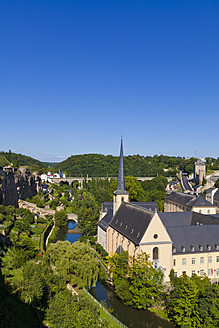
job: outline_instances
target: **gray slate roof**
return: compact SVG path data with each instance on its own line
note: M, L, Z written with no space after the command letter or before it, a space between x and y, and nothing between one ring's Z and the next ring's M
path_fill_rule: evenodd
M190 212L160 212L159 215L165 227L174 227L185 226L198 225L202 225L219 224L219 215L206 215L199 213L188 211Z
M189 211L190 212L160 212L159 215L160 218L165 227L174 226L182 226L191 225L192 218L193 212Z
M209 252L216 251L215 245L219 245L219 225L215 225L198 225L186 226L170 227L172 226L166 228L169 235L173 242L173 248L177 248L175 253L191 253L196 252L202 253L203 252L209 251ZM203 251L200 250L199 246L203 246ZM207 247L208 245L211 246L211 251ZM185 252L183 251L182 247L185 247ZM192 246L194 247L194 251L192 251Z
M195 207L193 206L200 207L214 207L214 205L206 200L201 196L200 196L196 198L195 199L190 201L189 204L190 206Z
M203 207L214 207L214 205L209 202L202 197L203 196L196 197L195 195L187 194L175 191L173 191L173 192L166 196L165 199L168 199L184 205L194 207L194 206Z
M140 242L151 220L154 215L154 212L145 209L136 205L125 203L122 203L109 225L110 226L117 231L127 238L135 244L138 245Z
M157 203L155 202L131 202L130 204L136 205L144 208L154 212L159 212L159 208Z
M111 208L103 218L98 222L98 226L99 226L105 231L106 231L113 216L113 209Z
M108 212L113 206L113 202L103 202L102 205L102 211L104 212Z

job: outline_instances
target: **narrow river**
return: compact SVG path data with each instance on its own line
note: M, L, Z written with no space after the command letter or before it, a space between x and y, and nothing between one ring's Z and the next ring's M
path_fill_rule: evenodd
M113 288L104 284L101 282L97 282L96 287L92 288L90 292L99 302L103 301L106 306L112 308L112 314L122 322L129 328L172 328L175 327L167 321L161 319L149 311L145 310L138 310L124 305L121 301L116 295ZM71 220L68 224L68 229L62 231L59 236L58 240L67 240L72 243L76 241L80 238L80 234L74 232L74 228L76 227L76 223Z

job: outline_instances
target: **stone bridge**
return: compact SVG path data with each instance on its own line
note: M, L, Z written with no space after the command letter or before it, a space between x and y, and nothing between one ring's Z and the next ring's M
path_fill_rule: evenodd
M86 176L88 177L84 178L86 177L75 177L57 178L50 178L54 184L60 184L60 182L68 182L70 186L74 181L78 181L80 183L80 187L78 188L82 189L83 187L83 183L86 178L86 181L91 181L93 179L101 179L103 180L107 178L110 180L115 180L118 178L114 177L94 177L94 178ZM151 180L155 177L137 177L137 180L142 181ZM170 181L174 178L172 177L167 177L168 181Z

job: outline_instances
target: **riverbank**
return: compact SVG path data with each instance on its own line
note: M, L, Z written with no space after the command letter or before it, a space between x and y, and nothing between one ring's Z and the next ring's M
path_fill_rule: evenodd
M98 281L95 287L89 291L92 296L99 302L104 302L107 306L113 308L112 315L116 318L130 328L143 328L147 327L154 328L175 328L169 321L162 319L156 314L148 310L141 310L133 308L129 306L124 305L121 300L117 296L113 287L105 284L102 282Z
M81 234L81 230L77 227L79 226L77 224L76 227L72 229L68 229L67 234Z

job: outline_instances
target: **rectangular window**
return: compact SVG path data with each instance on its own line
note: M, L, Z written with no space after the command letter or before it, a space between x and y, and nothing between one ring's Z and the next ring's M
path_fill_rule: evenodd
M192 264L195 264L195 258L192 258Z
M212 256L209 256L208 261L210 263L212 263Z
M174 272L174 276L178 277L177 276L177 272Z
M216 262L219 262L219 256L216 257Z
M182 261L182 265L186 265L186 258L183 258Z
M200 270L200 275L201 277L204 276L204 270Z
M212 276L213 274L213 269L208 269L208 276Z
M192 275L194 275L195 274L195 270L192 270Z
M200 260L200 264L204 264L204 257L201 257Z

